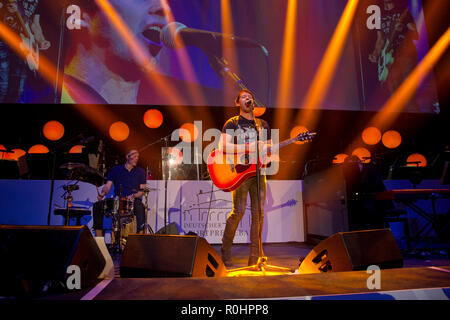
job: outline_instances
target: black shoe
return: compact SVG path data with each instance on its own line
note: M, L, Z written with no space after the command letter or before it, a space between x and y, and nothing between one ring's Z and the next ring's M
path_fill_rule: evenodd
M223 260L224 264L226 268L230 268L233 267L232 261L230 260Z

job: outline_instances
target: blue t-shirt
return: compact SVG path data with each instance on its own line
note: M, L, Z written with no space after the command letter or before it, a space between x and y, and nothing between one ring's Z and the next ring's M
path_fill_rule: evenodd
M125 197L132 194L136 193L140 188L140 184L146 184L146 174L144 169L138 167L134 167L131 171L127 171L124 164L115 166L111 169L107 177L107 181L112 181L114 185L114 196L118 196Z

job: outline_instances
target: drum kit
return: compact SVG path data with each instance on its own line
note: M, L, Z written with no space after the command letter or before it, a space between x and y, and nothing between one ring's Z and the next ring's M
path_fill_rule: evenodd
M134 222L134 200L126 197L116 197L104 199L99 201L99 207L103 215L112 219L112 237L111 249L120 253L123 251L128 233L128 226ZM105 178L97 170L82 163L66 163L59 167L65 174L68 179L88 182L97 186L103 184ZM147 187L136 191L144 191L144 199L143 203L146 214L147 213L148 205L147 201L149 192L157 190L156 188L149 188ZM145 233L154 233L147 221L145 216Z

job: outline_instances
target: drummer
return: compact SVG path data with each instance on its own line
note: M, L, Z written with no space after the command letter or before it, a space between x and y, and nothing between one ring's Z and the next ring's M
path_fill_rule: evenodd
M134 201L133 211L136 216L137 233L144 233L145 215L145 210L142 201L143 191L139 191L146 187L146 175L145 170L137 166L139 158L139 152L134 148L128 150L126 154L126 163L112 167L107 177L107 182L98 193L97 199L101 201L109 192L113 184L114 186L114 197L127 198ZM100 202L94 204L93 211L93 227L97 236L99 237L103 236L103 215L104 213L101 208Z

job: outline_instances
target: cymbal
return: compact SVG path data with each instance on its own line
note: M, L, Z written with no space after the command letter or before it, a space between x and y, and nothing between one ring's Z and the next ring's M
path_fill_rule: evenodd
M88 167L85 164L81 163L74 163L70 162L68 163L63 164L58 168L63 169L73 170L76 169L84 169Z
M85 164L81 163L70 163L70 162L60 166L60 168L64 173L66 177L70 179L74 179L87 182L95 185L99 185L103 184L104 178L102 174L95 169Z

